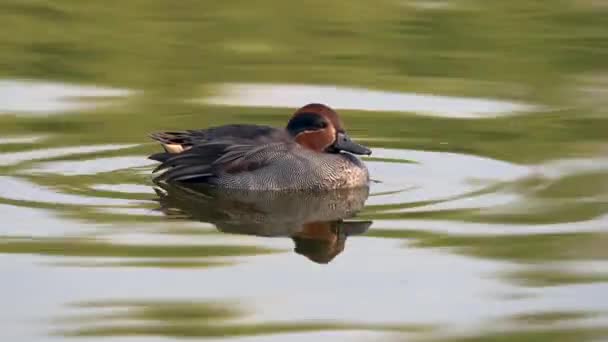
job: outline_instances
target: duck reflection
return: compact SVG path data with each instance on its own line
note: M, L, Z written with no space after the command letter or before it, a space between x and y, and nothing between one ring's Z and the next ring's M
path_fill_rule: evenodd
M194 185L183 186L174 184L158 183L155 189L159 197L160 211L173 218L191 219L214 224L218 230L227 233L253 235L269 237L290 237L295 243L295 252L306 257L314 262L324 264L328 263L344 250L347 236L362 234L367 231L372 222L352 220L355 214L362 209L369 194L369 188L347 189L321 193L294 193L260 192L220 189Z

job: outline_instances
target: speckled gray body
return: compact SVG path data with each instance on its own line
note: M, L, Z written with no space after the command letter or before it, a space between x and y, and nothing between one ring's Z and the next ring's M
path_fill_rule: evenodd
M222 171L217 176L210 180L210 183L223 187L234 189L265 190L323 190L345 188L351 188L367 186L369 180L368 171L364 164L355 156L345 153L331 154L314 152L294 144L290 146L285 145L259 152L258 158L269 162L266 166L250 171L231 174Z
M301 190L324 190L361 187L367 186L369 181L368 171L362 161L349 153L320 153L305 148L296 143L284 130L264 126L250 125L234 125L214 128L206 130L165 133L154 138L166 144L181 144L187 149L178 155L160 154L150 157L163 163L157 169L169 169L157 179L168 181L189 181L205 183L231 189L296 191Z

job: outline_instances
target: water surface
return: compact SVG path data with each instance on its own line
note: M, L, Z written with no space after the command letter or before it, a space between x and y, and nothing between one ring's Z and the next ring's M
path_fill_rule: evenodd
M151 342L187 338L253 341L316 340L597 341L608 339L608 118L606 107L608 64L608 8L595 1L564 1L554 3L462 1L380 1L375 4L311 1L300 4L298 9L274 0L253 3L169 2L164 0L96 3L63 1L45 2L9 0L0 3L0 21L13 29L0 32L0 210L0 272L2 276L0 321L2 341L129 341L136 336ZM294 109L308 101L323 101L339 110L351 136L373 148L373 156L364 158L374 181L368 191L285 197L163 187L151 182L155 163L146 157L160 148L146 137L151 131L199 128L230 123L253 123L283 126Z

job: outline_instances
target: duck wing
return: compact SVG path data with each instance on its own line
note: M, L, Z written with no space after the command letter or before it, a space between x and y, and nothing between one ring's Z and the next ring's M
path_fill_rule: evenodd
M197 130L192 130L165 132L157 132L150 134L151 138L163 144L176 144L184 146L192 146L201 143L215 140L228 139L239 141L248 140L254 140L268 136L280 130L274 127L258 125L233 124Z
M284 134L283 131L273 127L260 125L233 124L197 130L176 131L166 132L157 132L150 134L151 138L161 143L166 152L154 154L148 158L163 162L175 154L180 153L191 148L196 145L221 140L228 140L239 143L268 142Z
M232 140L220 140L200 143L178 154L172 156L163 161L153 172L164 170L168 170L157 177L154 181L182 181L212 183L213 179L223 174L234 174L242 172L251 172L262 168L279 159L283 158L299 145L294 142L286 139L262 143L252 141L246 142L236 142Z

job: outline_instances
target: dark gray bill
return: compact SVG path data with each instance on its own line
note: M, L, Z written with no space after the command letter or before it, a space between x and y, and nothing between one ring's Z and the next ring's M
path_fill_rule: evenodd
M365 155L371 155L371 150L363 145L358 144L351 140L349 136L345 133L338 133L337 138L335 142L332 146L334 150L339 151L344 151L349 152L354 154Z

